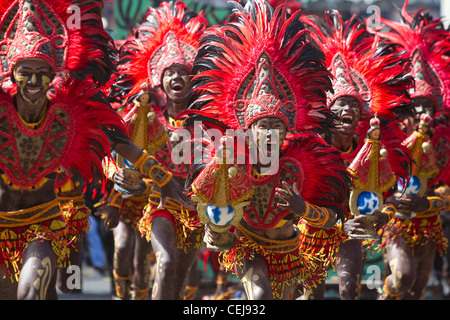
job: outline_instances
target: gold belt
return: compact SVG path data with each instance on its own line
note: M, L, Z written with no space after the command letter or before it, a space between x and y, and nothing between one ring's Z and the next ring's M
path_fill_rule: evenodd
M16 211L8 211L6 212L0 211L0 227L18 227L37 223L51 219L57 217L61 214L58 199L54 199L54 200L35 206L29 208Z
M256 243L263 248L267 250L271 251L275 253L288 253L298 249L299 245L300 233L297 228L295 234L293 238L280 240L276 239L271 239L257 234L243 227L238 225L236 228L244 237Z

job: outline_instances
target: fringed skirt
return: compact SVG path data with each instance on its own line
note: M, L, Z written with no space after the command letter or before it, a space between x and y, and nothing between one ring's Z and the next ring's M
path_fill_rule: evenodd
M439 214L435 214L428 217L423 217L408 219L402 219L394 216L383 229L381 247L382 249L398 242L399 237L403 237L410 246L413 254L416 246L424 245L430 241L434 243L437 251L441 256L445 254L447 250L448 242L444 234Z
M89 216L91 214L91 210L85 205L84 195L79 195L81 196L67 198L63 197L57 197L60 202L61 210L67 224L67 232L68 244L72 250L77 250L77 245L78 241L82 241L83 238L90 227L90 223Z
M151 241L152 220L156 217L164 217L173 223L177 236L177 247L185 251L189 248L192 247L196 249L200 248L203 244L204 229L196 211L182 210L178 204L168 200L165 207L161 209L157 208L159 204L159 194L152 190L152 193L149 198L149 203L145 206L143 216L138 224L138 229L141 234L147 241Z
M263 238L241 227L236 229L235 234L237 241L234 247L230 250L223 253L221 257L221 264L227 271L236 273L236 268L240 268L243 273L243 265L245 260L253 260L256 254L260 256L267 262L269 276L271 283L273 299L281 299L284 295L286 288L291 288L299 282L306 290L317 286L318 282L325 277L326 271L321 265L320 259L302 251L299 245L300 234L297 228L295 238L284 240L278 240Z
M30 242L35 241L50 241L53 251L56 255L57 259L57 267L66 267L68 262L69 254L70 250L67 246L67 224L65 219L60 210L58 199L30 208L12 212L0 212L0 265L6 266L5 274L9 274L11 281L18 281L24 252Z
M300 232L300 247L301 251L317 257L321 257L323 267L334 267L339 247L344 241L348 240L348 236L341 230L343 229L337 227L329 229L324 229L310 226L302 220L301 220L298 225Z
M129 224L133 230L133 231L138 232L137 227L144 214L144 209L148 202L148 195L142 195L144 196L125 198L127 199L123 199L122 204L120 211L120 220L124 223Z

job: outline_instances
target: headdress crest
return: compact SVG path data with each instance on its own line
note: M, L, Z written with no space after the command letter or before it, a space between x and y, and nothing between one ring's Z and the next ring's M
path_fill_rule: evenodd
M136 39L126 42L123 49L126 53L119 63L119 73L127 76L121 81L130 81L134 87L129 94L133 94L139 91L141 84L147 82L153 87L161 85L161 78L165 69L171 65L177 64L185 66L190 72L197 52L200 35L207 25L207 21L202 14L197 15L189 10L183 2L177 1L176 3L170 2L162 2L158 8L151 8L147 14L145 21L134 30Z
M332 10L325 13L323 18L316 16L305 16L303 20L313 32L312 35L326 55L326 63L333 76L333 91L328 94L328 106L341 96L352 96L360 102L362 115L371 116L376 113L382 118L394 118L399 114L411 112L411 99L407 91L414 85L412 77L406 75L405 68L406 59L402 58L395 46L386 43L367 31L366 24L355 16L344 22L338 11Z
M431 100L434 104L437 112L447 111L450 110L450 81L449 77L450 71L450 32L444 28L440 19L434 19L429 15L423 13L421 9L413 16L409 15L406 10L409 1L405 1L401 14L403 22L390 21L380 17L379 18L382 25L377 33L378 36L385 38L398 45L405 51L405 55L411 59L411 73L415 79L415 88L412 90L411 97L425 97Z
M323 53L312 43L308 32L300 20L300 10L288 16L285 5L274 9L263 0L247 1L245 8L233 1L234 9L227 23L209 28L201 42L193 73L201 72L193 79L194 95L190 109L199 109L207 116L218 119L232 129L246 129L256 120L263 117L278 117L285 122L289 130L304 130L317 128L329 123L329 114L325 106L326 96L325 91L331 89L330 73L326 70Z
M112 39L103 28L101 16L102 6L102 1L87 0L73 1L63 0L59 1L39 0L0 0L0 9L3 13L0 22L0 68L2 76L9 76L15 63L21 59L28 58L35 58L43 60L50 64L54 71L66 71L78 78L84 78L88 75L97 81L104 83L108 80L114 68L113 56L115 51Z

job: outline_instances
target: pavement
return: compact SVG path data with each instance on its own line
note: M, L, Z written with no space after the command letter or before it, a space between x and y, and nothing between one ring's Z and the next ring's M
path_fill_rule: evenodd
M64 294L58 291L58 296L59 300L113 300L113 291L112 277L108 275L104 275L102 274L92 267L83 265L81 272L82 276L81 281L81 290L76 290L72 293L68 294Z
M117 299L113 293L113 288L112 277L107 275L102 274L92 267L83 265L81 272L82 276L81 285L81 289L69 294L64 294L58 291L58 296L59 300L113 300ZM432 273L427 289L426 300L446 300L450 299L450 287L439 288L436 284L436 278ZM215 288L213 283L207 277L203 277L200 281L199 289L196 300L200 300L205 296L213 294ZM325 293L325 300L339 300L338 286L337 279L330 277L327 281L327 289ZM377 297L376 290L363 290L366 286L362 282L362 291L360 297L363 300L375 300ZM237 287L237 292L243 289L239 288L240 284L234 281L230 281L231 286ZM242 291L240 293L241 299L245 297Z

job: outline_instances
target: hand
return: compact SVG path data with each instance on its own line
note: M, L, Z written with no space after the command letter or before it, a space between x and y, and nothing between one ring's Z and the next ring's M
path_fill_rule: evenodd
M304 216L306 209L306 204L298 190L297 183L298 182L294 182L291 187L284 180L283 185L284 188L276 188L276 195L284 201L284 203L278 202L277 205L284 208L289 210L297 216Z
M129 190L136 190L137 182L135 178L131 173L130 170L125 170L124 168L120 168L114 175L114 183L121 187L121 188Z
M389 219L388 215L387 214L380 211L376 211L372 220L374 228L378 231L380 229L384 227L387 223Z
M343 227L344 233L350 236L363 235L367 234L368 230L372 229L371 228L372 223L369 221L365 215L359 215L355 217L350 219L349 219L344 223Z
M396 193L388 199L393 203L397 210L398 211L404 214L412 215L413 213L418 212L424 211L428 208L429 204L427 197L421 197L414 195L409 195Z
M118 207L110 206L105 206L102 210L98 210L95 214L96 215L100 215L104 213L106 215L104 223L105 227L106 230L110 230L114 229L118 225L120 218L120 212Z
M210 226L207 223L204 227L205 232L203 240L206 244L208 250L218 252L228 250L233 247L235 243L235 239L234 235L230 232L226 231L222 233L218 233L212 230Z
M196 206L195 202L185 195L181 186L174 180L170 178L169 182L160 188L160 202L158 206L158 210L159 209L163 208L166 202L170 199L176 202L181 205L185 209L196 211Z
M424 197L415 196L413 205L414 211L415 212L422 212L428 210L430 205L428 198L424 196Z

